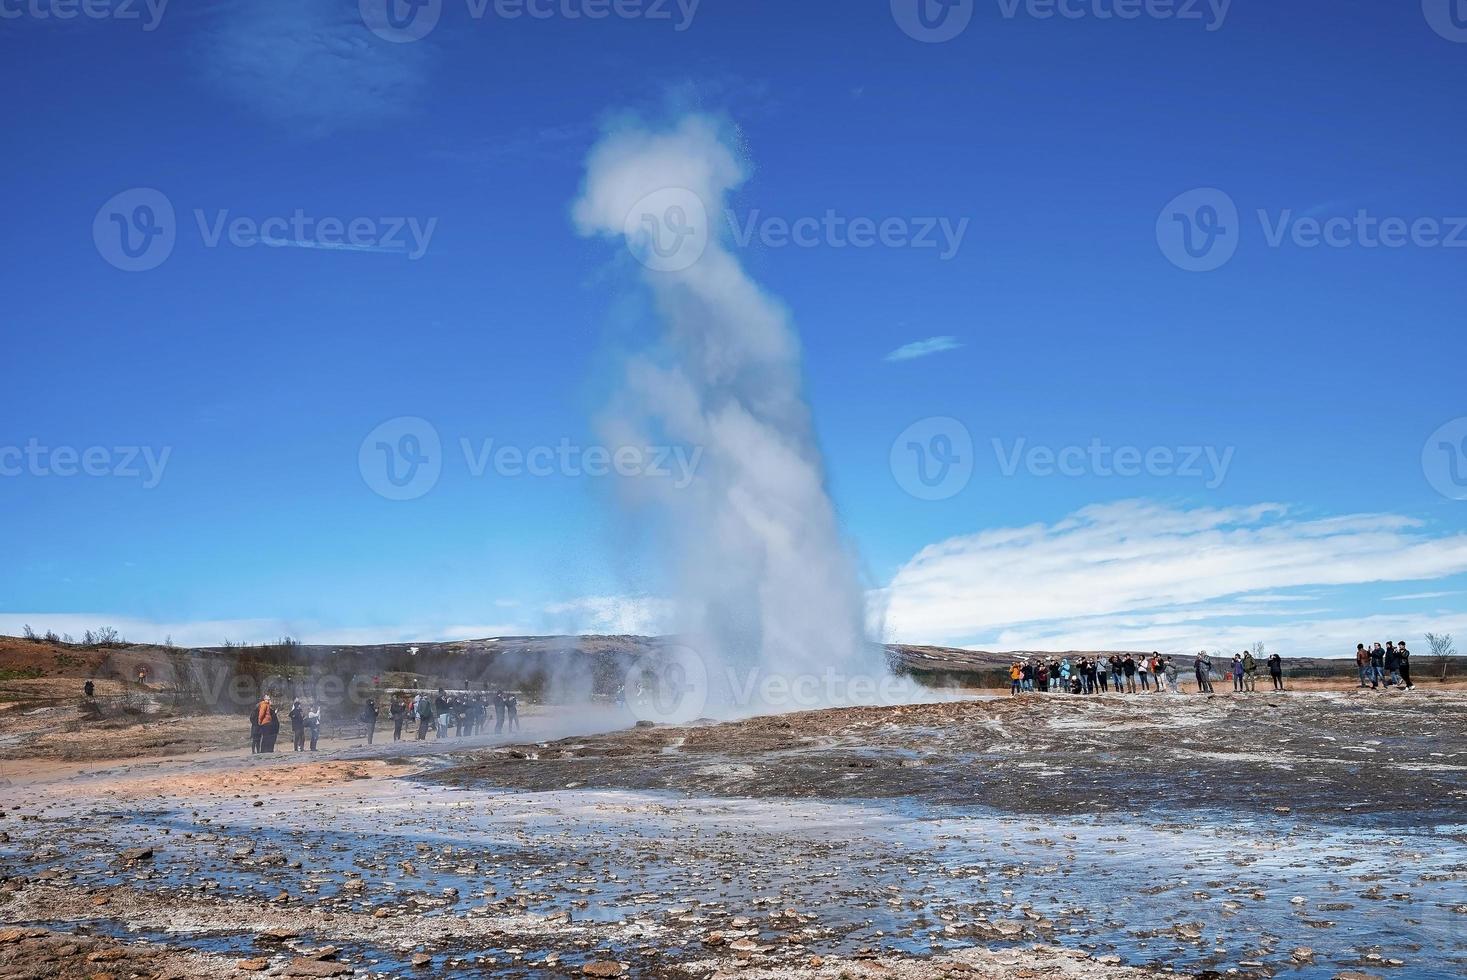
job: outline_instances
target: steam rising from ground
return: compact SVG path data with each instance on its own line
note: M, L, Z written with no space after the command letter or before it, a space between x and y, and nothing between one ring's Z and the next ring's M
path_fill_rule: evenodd
M755 284L721 240L711 216L723 215L726 198L747 177L730 135L712 118L691 114L665 130L631 126L608 133L591 152L573 216L582 234L622 238L641 263L662 328L662 346L627 362L623 383L602 424L613 445L682 444L704 450L695 481L685 489L643 480L627 488L651 506L667 537L670 576L678 583L680 629L706 662L717 700L718 677L749 670L787 676L863 675L869 681L887 674L880 649L866 639L863 594L852 555L842 540L801 386L799 345L786 311Z

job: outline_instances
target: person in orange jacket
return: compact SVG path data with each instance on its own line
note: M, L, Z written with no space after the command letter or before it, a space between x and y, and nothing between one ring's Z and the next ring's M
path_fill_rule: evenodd
M280 727L280 721L270 695L266 694L259 703L257 710L257 718L261 731L261 741L260 752L273 754Z

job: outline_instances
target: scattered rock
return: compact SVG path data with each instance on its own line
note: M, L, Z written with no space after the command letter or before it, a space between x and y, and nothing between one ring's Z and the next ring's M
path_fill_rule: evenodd
M285 971L285 975L293 977L335 977L349 975L354 972L352 968L344 964L337 962L316 960L306 957L297 957L290 962Z

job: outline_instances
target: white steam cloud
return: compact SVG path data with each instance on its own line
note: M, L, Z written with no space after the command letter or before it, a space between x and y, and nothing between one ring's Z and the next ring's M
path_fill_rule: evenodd
M592 150L573 217L581 234L621 238L641 264L662 328L662 344L627 363L622 385L602 424L613 444L683 444L704 449L695 481L685 488L639 480L632 487L664 522L682 629L711 667L752 668L783 676L830 673L885 675L884 659L865 634L864 598L853 556L842 539L801 383L799 345L786 311L754 283L717 233L709 217L724 214L727 195L747 177L730 135L711 117L693 114L664 129L625 126L608 133Z

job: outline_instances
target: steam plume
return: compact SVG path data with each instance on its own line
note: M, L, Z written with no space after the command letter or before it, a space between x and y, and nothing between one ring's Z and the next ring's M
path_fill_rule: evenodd
M724 243L715 220L747 174L729 136L711 117L690 114L668 128L622 127L604 136L588 157L584 185L572 213L581 234L622 238L640 262L662 326L662 346L630 360L620 389L602 424L613 444L685 444L703 449L696 479L683 489L642 480L637 485L667 522L668 569L678 583L681 624L713 665L754 666L783 675L830 671L885 673L877 648L865 638L863 595L853 558L841 538L801 385L799 345L786 311L754 283Z

